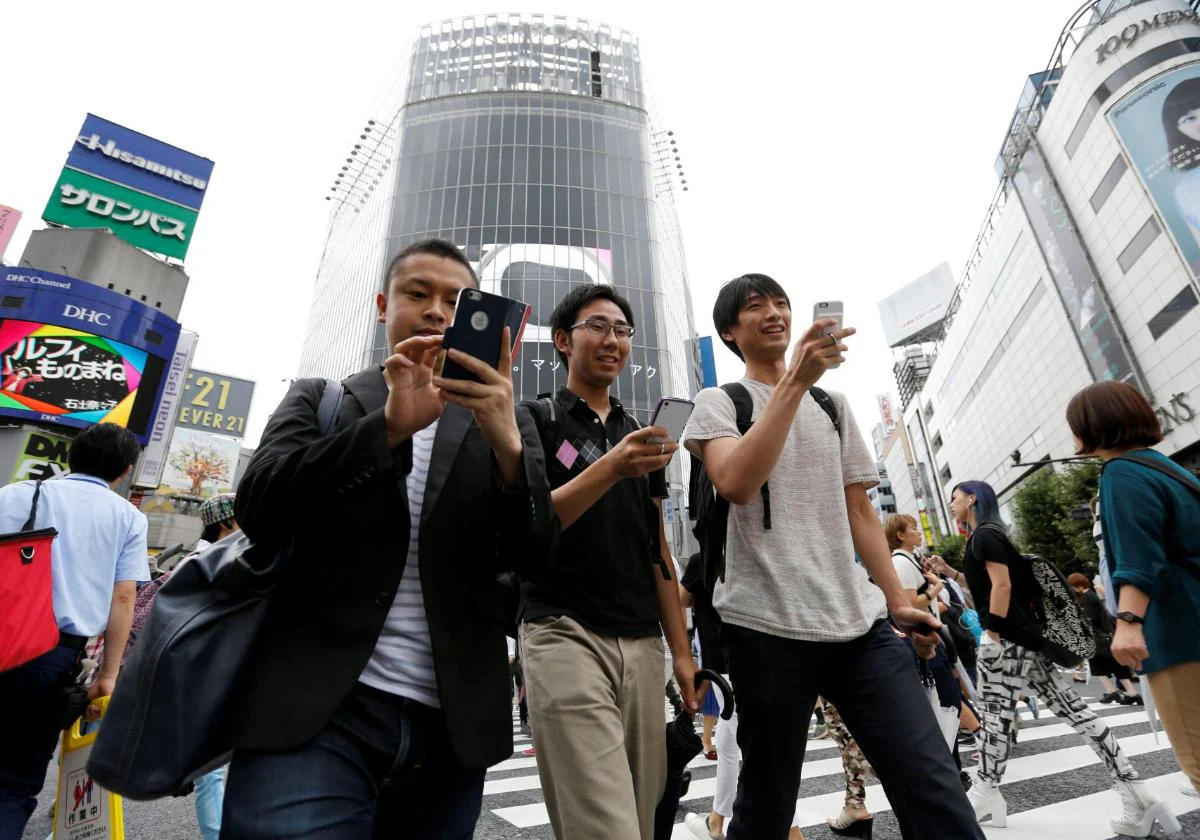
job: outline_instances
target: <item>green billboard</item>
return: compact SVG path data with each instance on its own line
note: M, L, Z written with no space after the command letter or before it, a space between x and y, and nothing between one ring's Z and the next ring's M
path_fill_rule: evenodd
M43 219L47 222L75 228L108 228L117 236L141 249L183 260L189 247L197 217L196 211L87 174L65 166L44 212Z

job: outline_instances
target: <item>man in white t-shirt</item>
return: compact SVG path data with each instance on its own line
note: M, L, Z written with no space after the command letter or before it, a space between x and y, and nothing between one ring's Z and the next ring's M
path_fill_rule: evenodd
M702 391L683 437L688 450L701 459L716 490L730 502L724 579L716 584L713 603L724 624L724 641L740 719L738 738L744 756L728 839L787 837L797 798L807 737L807 716L796 712L812 708L818 694L834 703L882 781L904 835L983 839L917 674L908 648L887 625L888 610L927 655L936 643L937 618L911 606L896 576L880 523L866 493L879 482L875 466L844 396L829 394L838 419L831 418L810 391L826 370L844 362L845 339L856 332L825 319L809 327L788 361L792 316L789 297L776 280L752 273L723 286L714 308L715 328L725 345L747 364L741 383L752 399L754 424L744 435L738 431L734 401L722 388ZM866 570L853 561L857 552Z

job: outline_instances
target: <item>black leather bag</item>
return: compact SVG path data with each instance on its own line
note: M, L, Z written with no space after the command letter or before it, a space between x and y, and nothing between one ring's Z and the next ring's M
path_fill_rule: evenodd
M104 787L129 799L144 800L177 794L196 778L229 761L231 746L223 737L235 687L266 617L271 592L291 551L257 547L240 531L217 542L175 570L160 591L118 682L87 764L88 774ZM328 382L318 410L318 423L323 435L332 430L342 395L341 383Z

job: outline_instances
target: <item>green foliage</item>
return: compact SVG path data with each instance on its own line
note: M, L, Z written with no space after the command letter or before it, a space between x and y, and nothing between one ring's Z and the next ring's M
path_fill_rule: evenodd
M932 549L933 553L939 555L952 567L956 569L962 569L963 553L965 545L965 538L956 534L944 538Z
M1098 559L1091 535L1092 521L1072 519L1072 510L1086 506L1097 491L1100 472L1099 464L1087 462L1070 466L1058 474L1048 469L1041 470L1022 485L1014 498L1015 541L1026 552L1038 554L1050 560L1065 574L1079 571L1090 577L1096 574Z

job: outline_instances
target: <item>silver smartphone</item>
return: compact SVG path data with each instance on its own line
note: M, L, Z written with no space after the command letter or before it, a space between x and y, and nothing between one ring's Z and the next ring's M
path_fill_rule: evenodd
M687 399L672 397L662 397L659 401L654 412L650 425L667 429L669 441L678 441L694 408L694 403ZM655 443L666 442L654 437L650 442Z
M825 319L835 319L837 323L836 327L826 328L822 334L829 335L843 327L843 302L834 300L835 301L819 301L814 305L813 316L813 322ZM840 367L840 364L832 366L835 368Z

